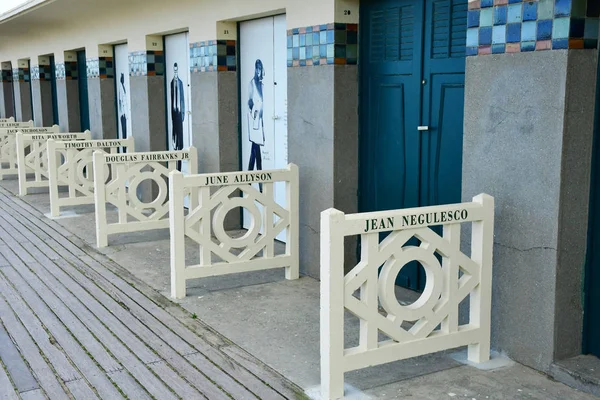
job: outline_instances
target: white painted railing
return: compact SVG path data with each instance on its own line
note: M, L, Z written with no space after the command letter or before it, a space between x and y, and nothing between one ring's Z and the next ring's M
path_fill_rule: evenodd
M93 153L98 151L110 154L117 154L121 148L130 152L134 151L134 139L131 137L127 139L103 140L63 141L48 140L48 161L49 191L52 217L60 217L60 207L90 204L94 204L93 161ZM104 181L109 178L109 169L105 167ZM63 193L59 192L59 186L66 186L68 191Z
M33 134L24 134L20 132L16 133L16 145L17 161L19 184L19 195L23 196L27 194L29 188L49 187L48 172L48 165L47 142L50 138L64 141L75 140L89 140L91 136L90 130L80 133ZM33 180L28 180L27 174L33 174Z
M0 122L0 128L33 128L34 126L34 122L30 120L31 121L23 122L16 122L13 120L14 121L10 121Z
M97 246L100 248L108 246L108 235L113 234L169 228L169 205L167 179L170 172L176 170L178 162L187 160L188 174L197 173L197 151L195 147L178 151L133 153L114 155L109 155L99 152L94 153L94 189L96 216L96 226ZM138 187L144 180L158 188L158 194L149 202L141 201L138 196ZM111 204L117 208L118 216L118 223L108 223L106 205ZM108 181L104 180L106 167L110 165L111 177Z
M332 208L321 213L321 387L323 399L340 399L344 393L344 373L368 367L462 346L468 346L468 359L477 363L489 360L490 342L494 200L491 196L480 194L470 203L348 215ZM410 305L400 305L395 294L395 279L403 266L415 261L419 262L425 270L426 278L425 288L420 298ZM348 274L344 275L344 237L361 235L361 260ZM360 319L359 346L347 349L344 344L344 316L346 310ZM461 252L461 224L472 222L471 258ZM468 324L459 324L459 303L470 296L470 311ZM443 236L438 236L429 226L443 225ZM406 243L415 237L420 243L417 247ZM380 232L391 232L388 236L380 242Z
M11 118L0 118L0 123L10 122L14 122L14 117L9 117Z
M186 296L186 281L190 279L244 272L286 267L286 279L297 279L299 275L299 188L298 167L291 163L286 170L275 170L206 174L186 177L177 172L171 173L169 183L170 202L171 262L171 297L182 298ZM243 236L234 238L227 233L224 225L226 216L231 210L245 207L251 219L250 228ZM199 264L186 266L185 251L185 243L186 237L200 245ZM281 206L274 200L274 182L286 182L286 206ZM285 252L277 255L275 249L276 236L286 230ZM184 214L184 196L191 193L191 203L188 215ZM262 192L252 184L262 184ZM214 234L217 242L212 241ZM244 197L239 196L240 191ZM218 261L213 260L214 255Z
M18 175L18 170L16 152L16 133L19 132L26 134L58 133L60 128L57 124L51 127L35 128L0 128L0 181L7 175Z

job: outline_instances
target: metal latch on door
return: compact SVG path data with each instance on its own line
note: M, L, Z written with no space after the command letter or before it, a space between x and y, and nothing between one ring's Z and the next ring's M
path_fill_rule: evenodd
M429 130L429 126L418 126L417 130L420 131L427 131Z

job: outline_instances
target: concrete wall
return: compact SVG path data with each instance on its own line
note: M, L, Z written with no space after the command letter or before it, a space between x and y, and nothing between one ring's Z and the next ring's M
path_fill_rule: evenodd
M1 82L1 90L2 92L0 96L0 112L1 118L7 118L14 117L14 103L13 90L14 90L12 82Z
M554 359L581 354L581 278L585 255L590 172L596 63L596 51L553 51L471 57L467 59L463 159L463 200L468 201L477 194L485 191L496 198L492 339L493 347L507 352L511 358L546 372Z
M59 121L61 132L77 132L81 131L81 126L79 104L79 91L78 82L75 80L57 80L56 82L57 98Z
M117 120L115 102L115 90L114 79L110 78L106 79L94 78L88 78L88 90L90 121L90 128L93 139L116 139L118 135Z
M47 81L43 81L35 79L31 81L33 97L34 121L37 127L49 126L53 125L53 108L52 101L51 82Z
M357 212L358 157L357 66L317 66L288 68L288 109L293 111L288 113L288 137L289 161L298 165L300 172L300 252L302 272L315 277L319 277L320 219L320 212L333 206L345 212ZM350 264L355 258L356 244L348 243L346 247L346 259ZM314 101L314 93L318 93L319 101Z
M24 82L14 81L13 86L15 93L15 119L18 121L28 121L33 120L33 113L31 100L31 91L30 82Z

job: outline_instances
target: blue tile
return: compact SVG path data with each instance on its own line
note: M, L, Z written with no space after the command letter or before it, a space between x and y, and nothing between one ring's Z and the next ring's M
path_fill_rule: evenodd
M331 44L335 43L335 32L334 30L330 30L328 31L327 32L327 44Z
M586 18L584 37L587 39L598 39L599 28L599 20L597 19L588 18L587 20Z
M292 50L292 57L294 60L298 60L299 58L299 49L298 47L294 47Z
M529 41L525 42L522 42L521 45L521 51L524 52L530 52L535 51L535 47L536 45L535 41Z
M491 45L492 39L492 27L481 27L479 33L479 44L482 45Z
M536 21L527 21L529 22L524 22L522 25L521 40L524 41L535 41L536 39Z
M494 20L493 24L496 25L506 25L507 21L507 7L505 6L494 7Z
M312 59L313 55L313 46L308 46L310 47L306 47L306 53L305 55L306 59Z
M568 39L570 30L570 18L556 18L553 23L553 28L552 39Z
M301 60L305 60L307 58L306 55L306 48L304 47L300 47L299 50L299 59Z
M306 45L306 35L304 34L300 34L299 37L299 46L302 47Z
M471 10L469 11L468 12L468 20L467 22L468 28L478 27L479 25L480 14L480 10Z
M481 9L482 8L492 7L493 5L493 0L481 0L480 5Z
M570 16L571 6L571 0L555 0L554 12L554 16L557 17L565 17Z
M327 44L323 44L319 46L319 55L322 59L323 58L327 57Z
M320 32L314 32L312 33L313 37L313 45L316 45L320 43Z
M292 47L293 39L291 35L288 35L287 38L287 48L291 48ZM198 48L194 48L194 56L196 56L196 50L198 50Z
M495 54L500 54L505 53L505 44L496 44L492 46L492 53Z
M466 45L472 47L477 47L479 43L479 29L477 28L469 28L467 31L467 36Z
M312 46L313 44L313 34L311 33L307 33L305 39L305 45L308 46Z
M525 2L523 5L523 21L533 21L537 20L537 7L538 3L536 2Z
M306 33L311 33L313 32L313 28L311 25L310 27L306 27Z
M495 26L493 27L492 40L492 44L505 44L506 42L506 25L503 25L499 26Z
M474 56L478 55L478 47L467 47L466 50L466 56Z
M523 0L509 0L508 2L509 4L522 3Z
M507 22L509 23L513 23L522 22L522 4L520 3L518 4L513 4L508 6L508 15Z
M294 34L293 37L293 42L292 47L299 47L299 36L298 34Z
M552 31L553 21L551 20L542 20L537 22L537 40L550 40L552 37Z
M507 27L507 43L517 43L521 41L521 24L519 23L516 23L512 24L508 24Z
M323 45L326 44L327 44L327 31L320 31L319 34L319 44Z
M568 44L569 46L568 39L553 39L552 42L552 48L555 49L568 49Z

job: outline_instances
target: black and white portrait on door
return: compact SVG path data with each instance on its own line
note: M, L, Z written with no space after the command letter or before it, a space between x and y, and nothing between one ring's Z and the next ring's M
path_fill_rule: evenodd
M167 141L169 150L181 150L190 146L191 140L190 86L189 85L190 74L189 63L189 46L187 33L182 33L166 36L164 41L165 47L165 65L167 116ZM182 171L182 163L184 171L187 162L178 162L178 169Z
M128 49L127 44L122 44L114 46L115 66L116 87L117 105L117 116L118 132L119 138L124 139L131 135L131 118L130 95L129 70L129 66Z
M241 136L242 150L242 167L248 170L265 170L286 168L288 161L287 136L287 33L285 14L240 23L240 97ZM286 200L285 184L276 182L274 190L275 201L284 206ZM244 228L250 225L250 216L244 211ZM285 232L277 236L279 240L285 240ZM262 190L261 185L256 185L257 189Z

